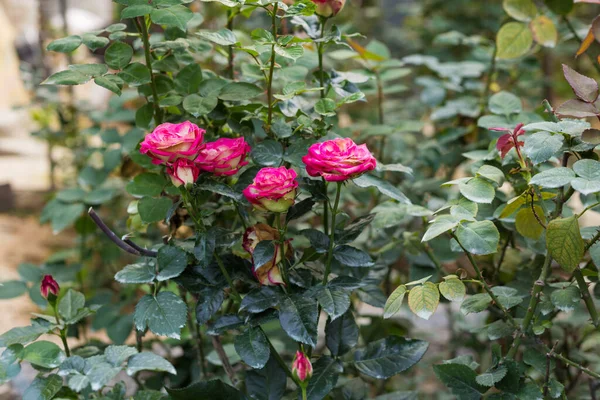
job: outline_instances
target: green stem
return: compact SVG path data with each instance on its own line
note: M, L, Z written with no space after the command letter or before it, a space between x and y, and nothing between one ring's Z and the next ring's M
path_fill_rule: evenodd
M600 238L600 229L588 242L585 246L584 251L584 253L588 251Z
M294 381L294 383L298 385L298 382L297 382L288 366L277 351L273 345L271 341L262 328L263 327L259 327L259 328L263 333L265 337L267 340L270 350L271 355L273 355L276 360L288 377Z
M275 48L277 40L277 19L278 3L274 3L271 18L272 16L272 33L274 40L274 42L271 47L271 55L269 71L269 76L267 84L268 113L266 128L267 133L271 134L271 128L273 116L273 95L272 88L273 78L275 66L275 56L276 58Z
M499 300L485 280L479 267L477 263L471 254L465 249L456 236L452 233L452 236L464 252L468 258L475 271L476 271L477 277L481 282L484 289L488 294L491 298L494 304L502 311L506 318L510 321L513 326L517 326L517 325L512 316L505 307L501 304Z
M497 47L494 42L494 48L486 80L484 91L481 98L480 105L480 109L482 113L485 109L491 88L492 78L495 72L496 67L496 63Z
M323 286L327 283L331 268L331 263L333 258L334 242L335 236L336 216L339 204L342 186L342 182L337 182L336 195L334 205L332 211L330 231L329 240L329 244L328 253L323 280Z
M302 400L307 400L307 385L301 385Z
M231 46L228 46L228 69L229 75L232 80L235 78L233 45L229 45ZM233 31L233 21L235 17L235 13L230 9L228 12L228 17L227 28L231 31Z
M279 266L281 275L286 286L290 288L290 283L288 277L288 265L286 256L285 245L285 237L287 228L285 225L282 230L281 221L281 214L276 212L275 217L275 228L278 230L280 239L278 244L281 255L281 260Z
M376 83L377 87L378 115L378 123L382 126L384 123L384 113L383 106L384 98L383 83L380 75L379 70L375 70ZM385 144L386 140L386 134L382 134L380 139L379 148L379 152L378 157L379 161L383 162ZM385 172L382 173L385 175Z
M591 209L600 205L600 202L599 202L592 204L583 209L577 216L577 218L579 218L586 212Z
M225 267L224 264L217 251L213 253L216 260L222 273L225 277L231 289L231 292L235 298L237 302L241 303L242 299L242 298L239 293L236 289L233 283L233 281L231 277Z
M586 374L597 379L600 379L600 374L593 371L563 356L552 351L549 347L545 346L545 348L549 355L554 358L561 361L566 364L570 366L574 367Z
M597 328L600 326L600 322L597 310L594 301L591 296L589 292L587 284L581 271L579 268L576 268L574 272L574 276L576 280L583 298L585 304L591 317L593 325Z
M423 249L425 253L433 263L435 266L438 272L443 272L442 266L439 260L435 255L429 246L425 244L423 244Z
M324 44L322 41L317 43L318 61L319 75L320 89L321 87L320 94L320 98L325 98L326 94L324 83L324 73L323 62ZM327 19L320 17L320 39L323 39L325 30L325 26Z
M149 71L151 80L150 86L151 86L153 101L154 113L155 121L156 125L160 125L163 119L162 112L160 108L157 87L155 78L152 67L152 58L150 52L149 34L144 18L141 22L136 18L134 21L140 32L143 43L146 65Z
M67 342L66 335L66 327L64 328L59 330L62 343L63 343L65 353L67 357L70 357L70 350ZM60 325L60 320L56 304L54 304L54 311L57 325Z

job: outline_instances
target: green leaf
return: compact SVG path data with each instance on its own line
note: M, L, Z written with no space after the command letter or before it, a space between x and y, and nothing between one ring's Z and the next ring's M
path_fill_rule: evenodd
M326 343L327 348L330 350L332 355L339 357L346 353L356 346L358 342L359 330L351 310L349 310L340 317L332 321L333 320L328 319L325 329Z
M273 140L266 140L259 143L252 148L251 156L254 162L255 163L262 166L271 166L271 167L280 165L283 157L283 149L282 144Z
M585 245L581 235L577 217L572 216L567 218L560 218L552 220L547 226L546 239L546 244L550 255L554 259L568 272L572 272L578 265L583 255Z
M332 320L334 320L343 315L350 307L350 296L345 290L333 287L320 287L316 294L317 299L323 310L329 315Z
M488 107L492 113L500 115L508 116L512 114L518 114L523 111L522 106L522 102L520 98L511 93L505 91L501 91L491 96L488 102Z
M334 100L327 98L323 98L319 100L318 100L314 107L315 111L316 112L321 115L326 116L335 116L336 114L335 115L336 104Z
M458 399L463 400L478 400L482 398L481 393L487 391L487 388L477 383L476 378L477 374L468 366L461 364L442 364L440 365L434 365L433 367L435 375L447 386Z
M159 281L164 281L179 276L184 271L187 266L187 253L177 247L167 245L162 247L158 250L157 261L159 272L156 279Z
M574 189L585 195L598 192L600 191L600 162L589 159L585 159L577 161L573 165L573 170L579 176L572 180L571 183Z
M70 65L69 70L78 72L88 76L93 77L106 74L108 71L108 67L104 64L80 64L76 65Z
M414 314L421 318L428 320L435 311L439 303L439 292L437 286L430 282L426 282L422 285L416 286L409 291L408 302L409 307Z
M118 75L122 80L130 86L134 87L143 85L151 82L151 77L150 72L147 67L143 64L135 62L126 66Z
M151 173L143 173L134 177L133 181L129 182L126 187L128 193L134 196L159 196L162 192L167 183L166 178L162 175Z
M185 326L187 315L187 307L181 298L172 292L161 292L156 296L146 295L140 300L135 309L134 320L137 330L143 331L148 327L151 331L157 335L179 339L181 328Z
M175 27L185 32L187 29L187 23L193 18L193 12L188 8L182 5L175 5L171 7L153 10L150 15L152 22L159 25L165 25L169 27Z
M111 345L106 348L104 353L107 360L111 364L116 367L120 366L132 356L139 353L135 347L122 345L122 346L115 345Z
M260 313L270 308L274 307L278 304L280 293L275 289L268 286L263 286L249 292L243 299L240 305L240 311L244 310L250 313Z
M259 269L259 268L272 261L275 256L275 245L279 246L278 243L271 240L264 240L259 242L256 246L252 255L252 257L255 269Z
M253 84L248 83L244 82L233 82L229 83L222 87L218 95L218 98L225 101L243 101L251 99L263 93L263 89Z
M131 46L125 43L118 41L111 44L106 50L104 57L105 58L105 62L109 67L113 69L120 70L124 69L130 62L133 56L134 52Z
M529 50L533 42L532 34L527 24L516 22L508 22L501 27L497 35L496 40L497 51L496 56L499 59L508 59L517 58L527 53Z
M559 134L552 134L541 131L525 138L524 153L530 158L534 165L539 164L548 160L559 151L562 146L565 138Z
M123 9L121 13L121 19L125 19L134 18L142 16L149 15L155 8L148 4L139 4L137 5L132 5L128 7Z
M217 31L202 31L197 34L204 39L223 46L228 46L237 44L237 39L235 35L231 30L224 28Z
M381 193L392 198L393 199L405 204L411 204L410 200L399 189L388 182L376 176L369 174L364 174L359 177L352 180L358 186L362 188L373 187L377 188Z
M392 316L397 313L400 309L407 290L405 285L400 285L393 291L387 300L384 307L384 319L390 318Z
M491 183L484 179L475 177L459 183L459 189L461 194L468 199L476 203L491 203L495 196L495 192L494 187Z
M94 78L94 82L98 85L120 96L121 94L121 89L123 82L120 78L115 75L105 75L107 76L98 77Z
M161 221L165 219L168 212L172 205L172 203L170 199L166 197L155 198L149 197L144 197L138 201L138 211L143 223L151 223Z
M480 293L475 295L468 297L464 300L461 306L461 312L466 315L473 313L478 313L484 311L488 307L492 300L488 293Z
M477 176L485 178L494 182L500 187L504 181L504 173L499 169L495 167L488 165L484 165L479 168L477 172ZM475 206L476 208L476 203Z
M541 187L550 188L556 188L561 187L570 183L575 177L575 173L570 168L564 167L558 167L554 168L548 169L537 174L531 179L530 184L534 184Z
M183 95L194 94L198 92L200 85L203 80L202 72L201 68L199 64L192 63L183 68L177 75L174 81L175 88L177 92ZM217 101L215 97L215 107Z
M545 0L545 3L552 12L559 15L563 16L568 14L573 8L574 4L574 0Z
M108 38L104 37L97 36L89 33L84 33L82 37L83 44L89 48L92 52L96 50L104 47L109 44L110 40Z
M30 326L22 327L16 327L9 330L0 335L0 347L6 347L10 346L14 344L26 344L35 340L43 334L48 332L53 326L49 326L35 323Z
M320 400L326 397L337 384L338 377L343 371L343 366L341 362L328 356L321 356L313 365L313 374L308 383L307 389L306 391L308 400Z
M386 379L408 369L420 361L428 347L428 343L421 340L415 340L397 336L391 336L370 343L363 349L357 350L354 354L354 365L361 373L377 379Z
M507 372L507 368L504 366L497 366L476 377L476 382L480 385L487 387L493 387L496 383L500 381L506 376Z
M162 357L152 352L142 352L132 356L128 361L127 366L127 374L131 376L135 375L138 371L152 371L167 372L176 376L176 371L173 365L168 361Z
M298 295L296 296L285 296L280 306L279 315L280 324L286 333L293 339L299 342L307 344L310 346L316 346L317 336L317 302L311 298Z
M53 369L59 366L66 358L64 353L57 344L47 341L37 341L26 346L21 352L20 357L23 361L27 361L36 366L44 368Z
M21 296L27 291L27 287L25 283L21 281L15 280L0 282L0 299L10 299Z
M544 232L544 228L538 221L535 215L546 225L546 218L542 208L538 205L534 205L535 212L534 216L533 210L529 207L521 209L516 215L515 220L515 225L518 232L525 237L535 240L539 239Z
M361 250L355 248L348 245L342 245L338 246L334 249L333 256L340 264L350 267L368 267L374 265L374 263L371 258L369 254Z
M54 74L49 77L40 84L44 85L77 85L85 83L91 80L89 76L73 70L64 70L66 71L61 71Z
M493 222L487 220L485 221L478 221L459 225L455 233L458 240L463 247L470 253L478 255L483 255L495 253L499 242L499 232Z
M498 300L501 304L503 306L507 309L509 309L519 304L523 301L523 296L519 295L519 293L517 289L505 286L497 286L492 288L492 291L496 296Z
M449 278L439 283L439 290L442 295L447 299L451 301L463 301L466 294L466 288L463 282L456 278Z
M236 352L238 353L243 361L252 368L259 369L264 367L269 359L270 355L270 348L266 337L262 330L258 327L250 327L241 334L235 337L234 343Z
M60 300L58 304L58 311L61 317L66 320L70 320L74 318L77 314L79 310L85 306L85 297L83 294L70 288Z
M530 27L534 40L540 45L549 48L555 47L558 40L558 32L556 27L553 21L548 17L544 15L538 15L534 20L530 22Z
M224 291L220 288L206 288L198 293L198 301L196 307L196 321L202 325L207 323L217 312L220 308L224 300Z
M77 49L81 45L82 41L81 36L77 35L73 35L63 38L55 40L48 44L47 49L48 51L52 51L64 53L69 53Z
M560 310L565 312L569 312L574 310L576 306L580 303L581 295L579 289L575 286L566 284L561 288L555 289L551 295L551 300L552 304Z
M53 399L63 386L63 379L59 375L51 374L45 377L39 375L25 391L22 398L24 400L49 400Z
M546 356L546 351L540 348L533 346L527 346L524 351L523 356L523 361L524 363L533 367L541 374L545 374L548 363L550 363L550 369L552 372L555 368L556 364L555 360Z
M503 7L507 14L516 20L524 22L528 22L535 18L538 12L536 7L532 0L503 0Z
M497 320L487 326L487 335L490 340L497 340L501 338L511 336L514 332L514 328L512 327L502 320Z
M121 283L126 284L152 283L156 277L155 268L154 266L148 263L138 263L125 266L121 271L117 272L115 276L115 280Z
M247 400L247 397L243 393L232 387L217 379L207 381L199 381L180 389L172 389L167 387L166 389L170 396L174 400L188 400L192 399L197 400Z
M453 217L444 218L441 216L436 218L433 222L428 228L423 237L421 241L424 242L428 241L436 237L453 229L458 226L459 223L460 222Z

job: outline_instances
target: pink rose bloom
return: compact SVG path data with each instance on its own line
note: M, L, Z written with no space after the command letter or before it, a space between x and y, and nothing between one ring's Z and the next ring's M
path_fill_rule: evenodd
M214 142L206 143L205 147L200 152L196 160L196 162L201 170L213 173L218 176L228 176L236 174L243 166L249 164L245 159L250 150L250 148L243 137L234 139L226 138L220 138Z
M345 4L346 0L312 0L316 7L316 14L325 17L332 17L336 15L341 11Z
M308 154L301 159L305 163L307 172L311 176L321 176L327 181L343 181L357 177L368 171L374 170L376 166L376 160L367 148L366 144L356 145L351 138L337 138L335 139L313 144L309 149Z
M292 373L301 383L311 378L313 373L313 368L309 358L301 351L297 351L295 358L292 365Z
M178 187L182 185L193 184L197 179L200 173L200 169L195 164L193 161L184 158L180 158L175 161L172 165L167 166L166 171L170 178L174 186Z
M188 121L178 124L164 123L156 127L153 132L145 136L140 148L140 152L153 158L152 162L155 164L171 163L180 158L186 158L192 160L196 157L203 146L203 138L205 130Z
M257 209L265 211L278 212L285 212L294 204L296 195L296 189L298 186L296 179L297 175L295 171L282 166L278 168L264 168L259 171L254 179L253 183L242 191L247 200Z
M272 259L263 265L257 268L253 264L253 273L257 280L263 285L274 286L272 285L284 284L278 264L282 261L281 246L276 244L275 249L275 253ZM260 223L247 229L244 234L242 245L245 250L251 255L253 255L254 250L260 241L268 240L279 241L280 237L279 231L266 224ZM284 251L287 258L292 256L292 249L288 239L284 244Z
M45 275L42 280L40 287L40 291L42 295L44 298L48 298L49 293L51 293L55 296L57 296L59 292L60 288L58 284L51 275Z

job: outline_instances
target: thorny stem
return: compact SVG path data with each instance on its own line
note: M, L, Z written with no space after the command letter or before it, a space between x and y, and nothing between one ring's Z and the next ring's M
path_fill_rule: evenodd
M272 33L274 40L274 42L271 47L271 57L269 71L269 76L267 84L268 115L266 129L269 135L271 131L271 127L273 116L273 97L272 88L273 78L275 66L275 59L276 57L275 48L277 40L277 19L278 3L274 3L271 18L272 16Z
M545 229L547 228L546 225L541 219L538 215L535 209L535 203L534 205L535 198L533 192L531 195L531 200L530 204L532 212L536 220L541 227Z
M512 236L512 233L509 232L509 233L504 244L497 264L495 267L493 276L494 280L496 279L499 273L503 263L507 250L507 249L510 244Z
M600 238L600 229L588 242L585 246L584 251L584 253L588 251Z
M160 125L163 119L162 112L160 108L157 87L155 77L153 73L152 66L152 58L150 52L149 34L145 20L142 17L141 22L137 17L134 21L137 27L140 32L143 43L146 65L149 71L151 80L150 84L152 92L154 113L155 121L156 125Z
M593 325L597 328L600 326L600 321L596 307L594 301L590 295L588 287L581 270L577 267L574 272L574 276L576 280L580 290L583 299L587 309L591 317Z
M544 383L543 390L544 399L546 399L548 395L549 387L550 375L550 371L552 354L558 342L557 341L550 351L546 355L546 368L545 379Z
M318 60L319 76L320 88L321 86L320 95L321 98L325 98L326 92L325 93L324 80L323 57L324 48L324 44L322 41L317 44ZM320 39L324 38L325 27L327 20L326 18L320 17Z
M479 267L477 263L473 257L463 246L460 242L456 235L451 234L468 258L471 264L475 270L478 278L481 282L484 289L488 294L491 298L494 304L502 311L506 318L510 321L513 326L517 326L517 325L512 316L505 307L501 304L499 300L485 280Z
M213 346L215 349L223 366L223 367L233 386L237 386L237 380L235 372L232 367L218 335L216 336L211 336Z
M325 271L322 284L324 285L327 283L331 268L331 262L332 264L334 245L336 220L336 216L339 204L342 185L342 182L337 182L336 195L333 208L332 209L331 222L329 240L329 245L327 258L325 267Z
M600 374L589 369L589 368L585 367L580 364L573 361L555 352L547 346L545 346L547 353L552 357L563 362L568 365L576 368L586 374L597 379L600 379Z

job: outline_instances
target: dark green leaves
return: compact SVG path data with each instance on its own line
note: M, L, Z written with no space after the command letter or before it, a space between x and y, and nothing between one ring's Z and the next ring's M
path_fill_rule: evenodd
M20 357L23 361L27 361L34 365L39 367L52 369L57 367L65 360L65 354L56 344L46 341L37 341L25 347L21 352Z
M282 327L291 338L299 342L307 344L311 346L316 346L317 336L317 304L315 300L305 296L286 296L281 303L279 313L279 319Z
M233 45L237 43L237 39L235 35L231 30L224 28L217 31L203 31L198 33L199 36L214 43L224 46L228 46Z
M428 348L428 343L424 341L408 339L397 336L391 336L384 339L369 343L365 349L357 350L354 354L354 365L361 373L377 379L386 379L407 369L419 362Z
M149 197L145 197L140 199L138 203L138 211L141 218L144 223L148 223L157 222L162 220L166 218L167 213L171 207L172 203L170 199L166 197L155 198Z
M329 319L325 328L326 342L326 346L334 356L341 356L355 347L358 342L359 330L352 313L349 309L345 314L333 321Z
M374 187L378 189L381 193L394 199L402 203L411 204L410 200L397 188L390 183L376 176L368 174L365 174L353 180L356 185L363 188L370 187Z
M233 82L229 83L222 87L218 96L220 100L229 101L241 101L248 100L262 94L264 90L255 85L249 83L243 82Z
M135 62L126 66L118 75L122 80L130 86L134 87L143 85L151 82L151 77L150 72L147 67L143 64Z
M499 233L493 222L485 220L487 221L478 221L459 225L456 231L456 236L461 245L469 252L473 254L480 255L491 254L496 252L499 240Z
M23 393L23 400L52 400L61 388L63 384L63 379L59 375L51 374L45 377L39 375Z
M245 363L254 368L258 369L264 367L269 359L270 353L270 349L266 337L261 328L257 327L251 327L246 330L235 338L235 350Z
M366 267L371 266L374 264L369 254L363 251L347 245L342 245L335 248L333 256L340 264L350 267Z
M54 74L49 77L40 84L47 85L77 85L85 83L90 80L90 76L81 73L76 71L70 70L64 70L66 71L61 71Z
M77 49L81 45L82 41L81 36L76 35L72 35L67 37L55 40L48 44L47 49L48 51L52 51L64 53L69 53Z
M156 9L151 12L150 16L153 22L157 24L175 27L183 31L187 31L187 24L193 16L193 12L188 8L182 5L174 5L174 6L162 9Z
M272 260L275 255L275 247L279 243L269 240L263 240L257 244L252 255L255 269L257 269L268 263Z
M181 329L185 324L187 313L187 307L181 298L172 292L160 292L157 296L145 295L136 306L134 319L137 330L144 331L147 327L155 334L179 339Z
M113 69L120 70L124 69L130 62L133 56L133 50L131 46L125 43L118 41L116 41L109 46L106 50L105 55L105 62L109 67Z
M313 375L309 381L307 389L307 398L311 400L321 400L335 387L339 376L343 371L343 367L341 362L328 356L321 356L313 365Z
M199 117L205 115L209 113L216 107L218 103L218 99L215 97L203 97L196 94L192 94L185 97L183 101L183 107L185 111L186 111L195 117Z
M121 283L126 284L152 283L156 277L156 273L154 265L147 263L138 263L125 266L121 271L117 272L115 276L115 280Z
M476 380L477 374L469 366L461 364L442 364L433 366L436 375L445 385L451 389L452 393L462 400L479 400L482 396L481 394L487 391L487 387L479 385Z
M317 294L317 300L325 312L334 320L344 314L348 309L350 305L350 296L345 290L337 288L331 288L326 286L318 289Z
M157 260L159 272L157 278L158 281L164 281L179 276L185 269L187 265L187 254L182 250L176 247L167 245L160 248L158 252Z
M173 400L188 400L192 399L197 400L245 400L247 399L245 395L236 389L226 384L220 380L202 381L196 382L184 388L178 389L173 389L167 388L167 391Z
M282 145L278 142L273 140L265 140L257 145L252 149L251 156L254 162L259 165L264 166L278 166L281 162L283 155L283 149Z
M280 297L279 292L274 288L267 286L263 286L253 290L246 295L243 299L240 306L240 311L246 310L247 312L254 313L260 313L278 304Z

